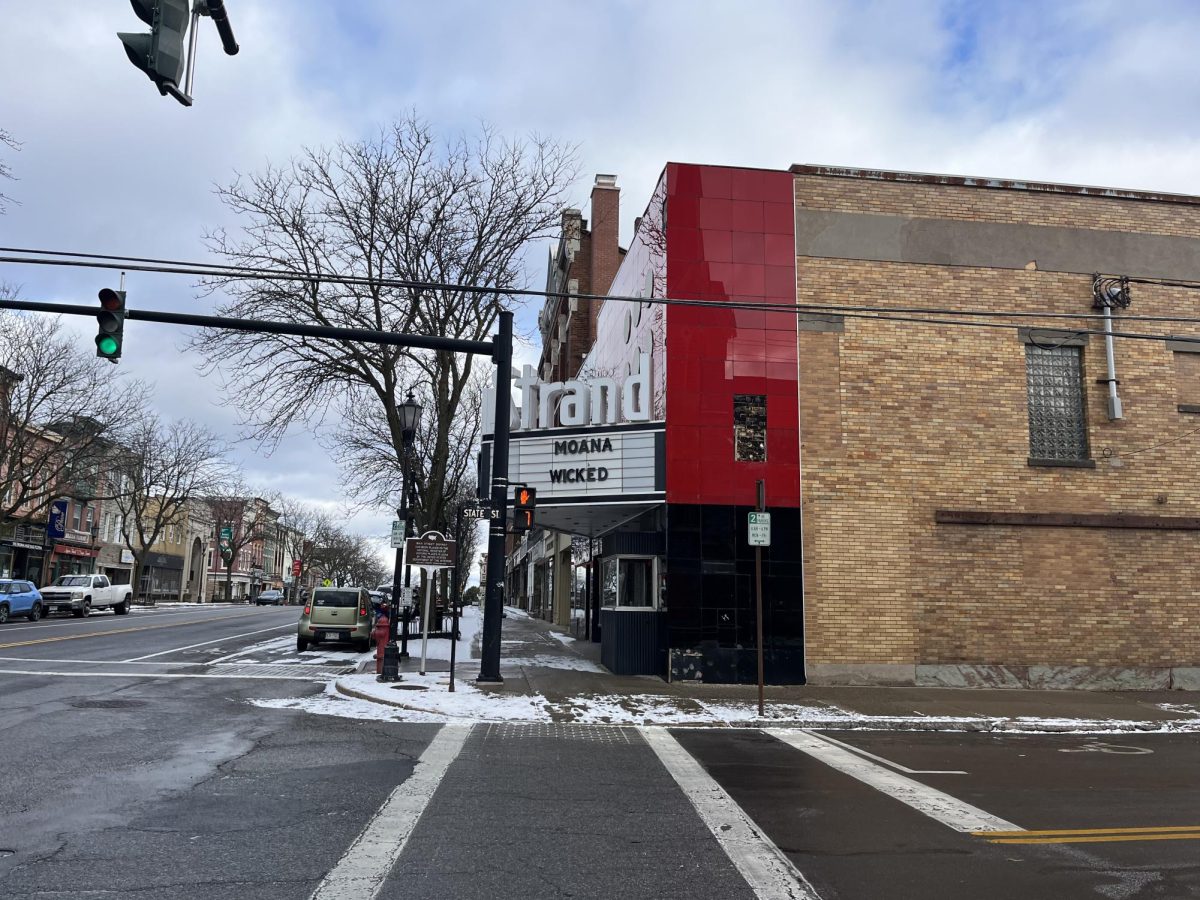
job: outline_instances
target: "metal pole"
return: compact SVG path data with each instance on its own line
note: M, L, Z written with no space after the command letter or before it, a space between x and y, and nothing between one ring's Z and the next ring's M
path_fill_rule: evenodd
M431 614L431 597L433 578L436 570L424 569L426 584L425 599L422 616L422 642L420 675L426 675L427 665L427 649L429 629L429 622Z
M407 645L409 637L409 623L412 613L403 616L403 630L401 644L400 659L407 659L410 655L407 649ZM410 498L406 495L405 504L410 510L410 515L405 521L405 544L407 540L415 531L411 507L408 502ZM406 559L404 567L404 593L407 599L410 595L412 571L412 566L408 564ZM415 609L415 603L410 604L410 609Z
M764 644L762 582L762 546L755 545L756 609L757 651L758 697L758 714L761 719L765 714L764 703ZM760 479L756 485L756 507L758 512L765 512L765 482Z
M452 588L451 587L452 621L450 652L450 676L449 689L451 693L455 691L455 682L456 646L458 638L459 612L460 599L459 594L459 565L462 558L456 556L455 565L451 572ZM456 548L461 548L463 508L460 502L457 510L456 519L456 528L454 538L456 542Z
M202 0L196 0L193 5L188 40L188 53L186 65L185 84L183 93L190 98L192 94L198 33L198 24L201 15L200 11Z
M508 491L508 470L513 332L513 313L502 310L499 314L499 332L493 344L493 359L496 365L495 404L491 469L491 491L492 507L498 511L497 518L489 520L488 566L486 578L481 667L477 682L498 683L503 681L500 674L501 618L503 614L502 600Z

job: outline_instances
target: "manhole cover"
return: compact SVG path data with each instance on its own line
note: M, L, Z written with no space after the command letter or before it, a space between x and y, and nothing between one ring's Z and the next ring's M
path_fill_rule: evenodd
M392 690L398 690L421 691L426 690L426 686L406 684L401 684L392 686Z
M142 707L146 705L146 701L126 699L93 699L89 700L76 700L71 703L72 707L87 709L125 709Z

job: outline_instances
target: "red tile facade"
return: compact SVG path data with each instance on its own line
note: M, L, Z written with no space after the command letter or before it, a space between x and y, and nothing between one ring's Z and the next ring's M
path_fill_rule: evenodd
M795 250L792 176L785 172L670 163L665 172L666 295L673 298L737 302L764 309L729 310L671 305L666 312L667 503L748 505L754 502L756 480L765 480L768 507L800 507L796 317L793 313L770 313L768 306L795 304ZM735 394L766 394L769 438L765 463L735 462L733 450L733 398Z

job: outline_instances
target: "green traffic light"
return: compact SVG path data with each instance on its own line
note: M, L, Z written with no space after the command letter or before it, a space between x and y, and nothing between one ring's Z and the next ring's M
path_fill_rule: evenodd
M119 343L115 337L107 336L102 336L97 339L97 346L101 355L108 357L115 355L119 348Z

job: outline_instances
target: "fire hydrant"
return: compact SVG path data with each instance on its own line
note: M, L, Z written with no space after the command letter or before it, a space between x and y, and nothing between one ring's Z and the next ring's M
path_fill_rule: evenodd
M389 639L390 621L387 613L382 613L376 620L373 632L376 648L376 675L382 674L385 649Z

